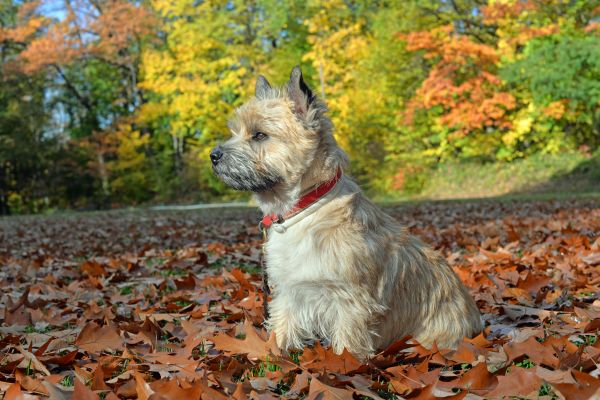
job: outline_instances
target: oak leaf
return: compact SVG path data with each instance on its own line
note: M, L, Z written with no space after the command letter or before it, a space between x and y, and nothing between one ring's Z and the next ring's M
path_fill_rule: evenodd
M353 392L349 390L345 389L336 388L325 384L320 381L314 374L310 383L309 392L305 400L349 400L353 399Z
M99 353L105 350L124 350L124 345L123 340L119 334L117 328L111 325L100 326L94 322L86 324L75 341L75 344L89 353Z
M237 339L224 333L220 333L210 339L214 344L216 349L222 350L227 354L247 354L249 359L254 360L258 359L265 360L269 357L280 356L281 353L276 344L274 333L271 334L267 341L258 333L249 320L246 320L244 325L245 327L245 339Z
M342 373L346 374L356 370L363 364L356 359L356 358L345 349L344 349L342 354L339 355L334 353L330 347L325 348L318 342L316 342L313 348L306 347L300 357L300 361L302 366L313 371L319 371L323 369L333 372Z

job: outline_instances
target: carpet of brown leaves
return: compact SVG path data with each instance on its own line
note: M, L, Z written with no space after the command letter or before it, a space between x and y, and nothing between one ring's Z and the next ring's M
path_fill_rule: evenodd
M486 331L476 338L464 340L457 350L427 349L406 340L399 341L363 365L347 353L338 356L320 345L283 355L261 327L263 318L259 263L261 242L256 225L258 214L256 210L237 210L193 212L117 212L0 219L0 274L2 297L0 308L0 388L6 400L48 397L55 399L139 398L144 399L265 399L277 397L316 399L469 398L546 398L585 399L600 398L600 343L597 339L600 326L600 205L597 200L571 201L438 203L389 208L391 213L443 253L464 282L469 286L486 321Z

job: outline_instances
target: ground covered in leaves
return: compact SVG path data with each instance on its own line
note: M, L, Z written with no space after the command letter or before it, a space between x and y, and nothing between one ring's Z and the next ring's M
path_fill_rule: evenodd
M0 387L5 399L24 399L47 396L53 399L139 398L144 399L266 399L276 397L316 399L470 398L548 398L583 399L600 398L600 343L597 338L600 327L600 202L592 199L572 201L439 203L389 207L389 211L422 238L441 251L471 291L487 323L484 334L463 341L457 350L427 349L406 340L399 341L363 365L349 354L337 355L319 345L283 355L261 327L263 319L260 270L260 237L256 226L258 212L252 209L173 212L119 212L74 214L45 217L15 217L0 219L0 321Z

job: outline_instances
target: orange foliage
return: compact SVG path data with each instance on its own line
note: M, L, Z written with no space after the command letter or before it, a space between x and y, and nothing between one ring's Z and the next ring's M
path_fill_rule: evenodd
M60 21L52 21L37 14L38 2L21 7L19 25L11 29L0 30L0 40L10 39L17 42L29 42L26 48L20 53L19 60L22 71L29 74L37 72L49 66L67 64L79 58L92 56L107 59L114 63L122 65L132 61L128 56L129 52L125 51L133 41L151 33L156 25L156 21L150 12L143 7L132 4L124 0L112 0L103 5L102 13L82 13L75 10L84 10L89 4L82 0L73 5L67 4L66 17ZM43 25L47 26L46 30L35 37Z
M24 72L30 74L35 73L50 65L57 64L67 64L83 54L84 48L81 44L78 38L70 28L67 21L61 23L57 23L50 26L45 35L34 39L20 55L21 67Z
M91 30L97 35L99 39L90 51L99 55L109 55L118 53L119 51L128 47L130 43L154 32L158 22L150 12L146 8L138 6L122 0L114 0L109 2L106 7L106 11L90 24Z
M39 5L39 2L33 2L22 5L17 16L17 20L23 24L13 28L8 28L0 27L0 42L7 42L24 43L37 32L40 28L44 26L47 21L43 16L35 15L35 11Z
M526 0L524 1L519 1L512 3L506 3L494 2L493 4L481 7L481 11L484 17L484 23L489 25L496 24L506 19L516 19L525 12L535 11L539 8L535 1L531 0Z
M488 25L496 25L509 36L506 39L506 44L509 48L514 49L536 37L544 36L559 33L560 27L558 23L549 23L542 19L544 25L538 26L539 22L535 21L537 13L540 9L539 2L528 0L526 1L517 1L510 3L502 3L496 2L492 4L482 7L483 22Z
M455 130L458 135L465 135L472 131L490 126L508 129L511 125L506 113L515 107L515 99L510 93L501 91L502 82L494 72L498 57L495 49L488 45L476 43L466 36L453 34L451 26L445 26L431 31L414 32L401 36L407 43L407 50L412 51L424 50L426 58L434 60L435 64L407 108L405 123L410 125L416 109L430 109L440 105L443 110L440 123Z
M565 102L561 101L556 101L551 103L543 109L543 113L547 116L554 119L558 120L562 118L566 111Z
M594 22L590 22L586 28L584 29L586 33L600 32L600 22L596 21L592 21Z

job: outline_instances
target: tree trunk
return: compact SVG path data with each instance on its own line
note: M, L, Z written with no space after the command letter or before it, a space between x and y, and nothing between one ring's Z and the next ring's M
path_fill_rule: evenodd
M176 176L179 172L180 163L179 160L179 153L178 138L176 135L172 135L173 155L174 168L175 170Z
M324 69L322 60L321 62L320 60L319 67L319 75L321 90L321 96L323 101L326 101L325 88Z
M0 215L9 215L10 213L10 211L8 205L8 201L7 197L4 193L0 193Z
M4 165L0 165L0 215L10 215L10 210L8 204L8 194L9 190L8 185L9 180L8 173Z
M102 208L108 208L110 201L110 189L108 177L108 173L106 167L106 165L103 153L99 151L97 154L98 168L101 181L102 193L103 197L102 202Z

